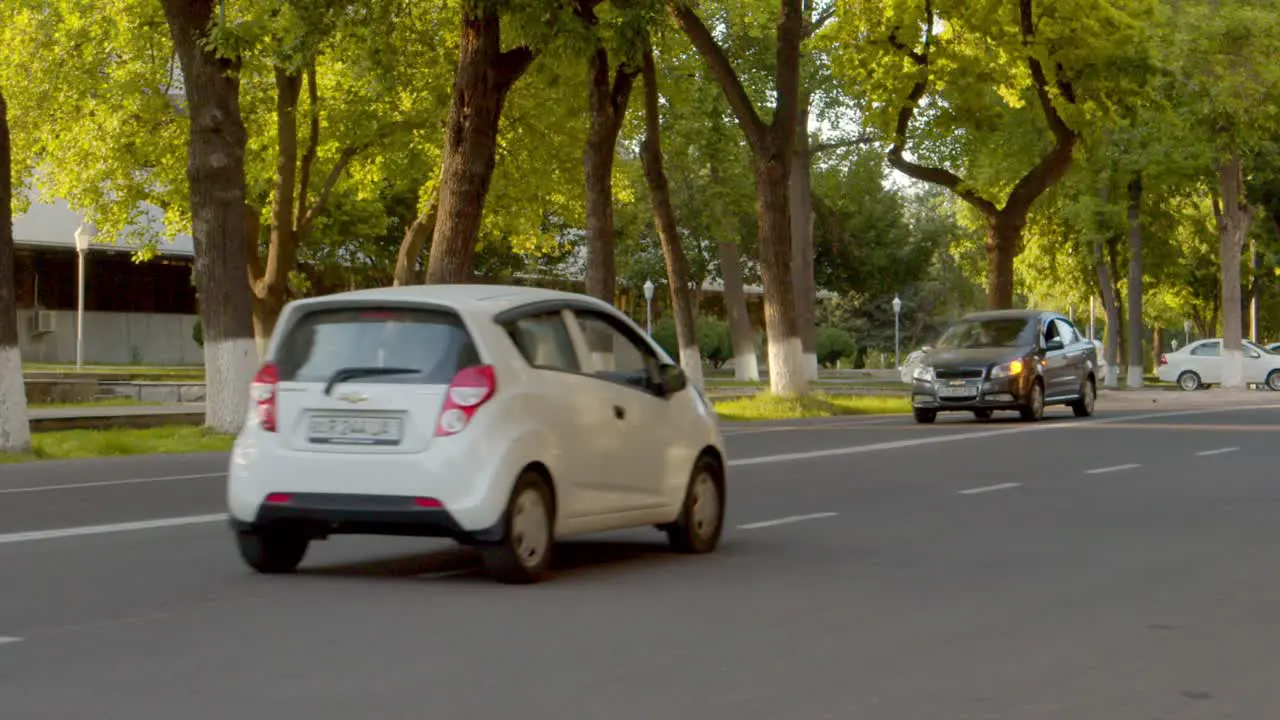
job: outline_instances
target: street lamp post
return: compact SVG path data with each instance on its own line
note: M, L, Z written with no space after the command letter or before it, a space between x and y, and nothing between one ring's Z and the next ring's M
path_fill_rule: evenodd
M901 368L900 355L900 317L902 306L902 302L899 297L895 295L892 304L895 320L895 368Z
M74 235L75 245L78 257L78 279L76 337L76 366L78 372L83 366L83 336L85 293L85 274L86 256L94 235L94 231L81 224L77 229Z
M652 304L655 288L651 280L646 280L643 286L643 291L646 302L646 332L651 335L652 333Z
M1184 325L1185 345L1190 345L1190 335L1192 324L1189 319L1184 321Z

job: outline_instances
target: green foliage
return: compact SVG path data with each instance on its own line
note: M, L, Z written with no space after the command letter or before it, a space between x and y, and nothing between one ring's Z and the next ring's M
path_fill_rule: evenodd
M731 340L727 323L716 318L697 317L695 333L703 359L714 368L719 368L733 357ZM670 317L665 317L655 322L653 329L653 339L673 358L678 359L679 355L674 320Z
M839 360L852 357L858 348L851 334L844 329L829 327L817 327L816 344L818 362L825 367L833 367Z

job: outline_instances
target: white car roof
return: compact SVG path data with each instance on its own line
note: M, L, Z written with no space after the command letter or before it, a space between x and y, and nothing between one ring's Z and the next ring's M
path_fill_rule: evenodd
M569 301L594 304L603 309L612 309L609 305L587 295L540 288L504 285L464 284L438 284L434 285L414 285L351 291L295 301L293 305L303 308L314 305L341 305L347 302L366 303L383 301L399 303L420 303L448 307L461 312L484 312L494 314L509 308L537 302L556 301Z

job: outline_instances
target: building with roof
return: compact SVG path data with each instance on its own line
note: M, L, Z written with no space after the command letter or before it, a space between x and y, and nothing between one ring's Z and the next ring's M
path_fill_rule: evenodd
M97 237L86 254L83 350L85 364L195 365L203 362L203 351L192 337L198 314L195 289L192 281L193 243L189 236L180 236L171 243L162 243L155 258L138 263L133 256L138 248ZM84 219L63 201L36 203L14 220L16 272L15 278L21 350L24 362L73 363L76 359L76 328L78 293L78 262L75 234ZM158 208L145 208L145 221L159 228L164 216Z

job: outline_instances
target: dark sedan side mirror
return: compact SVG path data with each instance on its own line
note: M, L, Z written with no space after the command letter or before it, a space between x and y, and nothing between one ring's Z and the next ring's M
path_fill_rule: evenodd
M1054 339L1046 342L1045 346L1045 350L1049 352L1059 351L1064 350L1065 346L1061 339Z
M687 387L687 377L681 368L675 365L664 365L659 368L659 385L658 390L665 397L670 397L678 393Z

